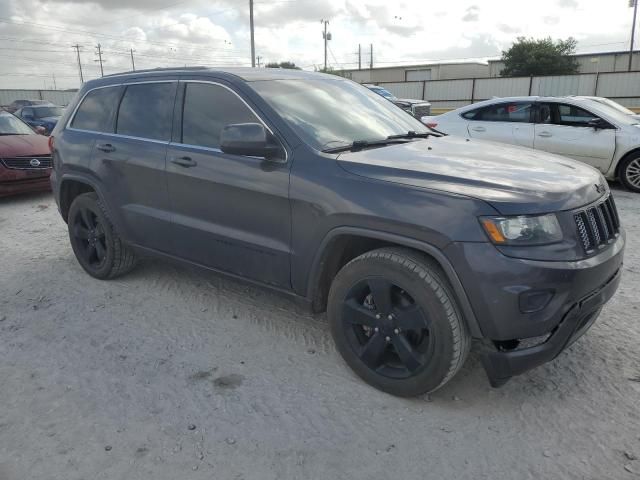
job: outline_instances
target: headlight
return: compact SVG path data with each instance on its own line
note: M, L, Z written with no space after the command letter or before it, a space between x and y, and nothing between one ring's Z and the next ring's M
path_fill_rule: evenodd
M545 244L557 242L562 240L562 232L558 221L555 214L546 214L539 216L488 217L481 217L480 221L487 234L493 243L501 245L520 245L524 246Z

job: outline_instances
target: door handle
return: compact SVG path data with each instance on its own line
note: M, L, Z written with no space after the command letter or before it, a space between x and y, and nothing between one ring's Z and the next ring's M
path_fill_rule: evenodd
M542 132L538 134L539 137L548 138L548 137L552 137L552 134L549 132Z
M197 165L197 162L190 157L185 156L183 157L175 157L170 160L173 163L180 166L187 168L193 167Z
M96 147L97 149L107 153L113 152L116 150L114 146L108 143L104 144L98 144Z
M483 127L477 126L479 127L473 127L472 130L478 132L484 132L487 130Z

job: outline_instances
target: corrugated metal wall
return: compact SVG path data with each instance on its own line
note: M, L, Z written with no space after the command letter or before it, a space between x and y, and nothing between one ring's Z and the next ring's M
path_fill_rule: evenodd
M490 99L496 96L524 96L528 95L530 81L530 77L518 77L514 78L476 79L474 98L475 101Z
M379 83L399 96L410 98L422 98L422 91L426 92L424 98L432 103L433 110L445 110L457 108L471 103L496 97L539 95L544 96L559 96L574 95L599 96L611 98L630 108L640 108L640 72L612 72L610 73L528 77L459 79L455 80L434 80L422 82L409 82Z
M74 97L77 92L69 91L43 90L18 90L0 89L0 105L7 105L11 103L15 100L26 99L37 99L46 100L58 105L66 106Z
M396 82L394 83L384 83L384 87L392 93L398 98L417 99L421 99L423 94L423 82Z

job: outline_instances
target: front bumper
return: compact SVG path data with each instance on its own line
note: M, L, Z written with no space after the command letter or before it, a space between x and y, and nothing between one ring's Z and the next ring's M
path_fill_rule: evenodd
M491 243L452 243L445 251L458 275L470 303L478 325L475 335L482 338L484 344L483 363L493 385L500 385L509 378L553 359L571 342L587 330L597 317L603 305L615 292L619 284L625 245L625 234L622 228L617 238L598 254L578 261L536 261L509 257L499 252ZM532 299L531 305L525 302Z
M603 306L614 294L618 287L621 277L621 269L612 276L601 287L573 305L560 323L543 343L532 347L509 351L486 351L481 354L481 359L486 372L492 386L497 387L502 385L510 378L554 359L568 346L576 340L591 327L597 318Z
M36 170L22 170L6 169L0 165L0 197L8 196L21 193L49 190L50 186L49 176L52 169Z

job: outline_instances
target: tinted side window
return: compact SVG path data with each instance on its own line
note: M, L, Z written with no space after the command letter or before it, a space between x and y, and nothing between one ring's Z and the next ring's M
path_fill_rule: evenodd
M131 85L127 86L119 108L116 126L116 133L124 135L160 140L170 140L176 83L150 83Z
M23 108L21 112L21 116L33 116L33 110L30 108L25 108L27 107Z
M240 123L262 123L236 94L221 86L217 85L197 83L188 83L186 87L183 114L182 143L214 148L218 148L220 144L220 134L225 125Z
M599 117L583 109L573 105L563 104L557 104L557 119L553 122L561 125L580 126L587 126L588 122Z
M530 116L532 109L532 103L528 102L513 102L509 103L503 103L489 106L482 108L473 119L475 120L505 122L516 122L527 123L531 122Z
M76 112L70 127L81 129L100 132L113 133L112 117L120 97L121 87L109 87L93 90L87 94Z

